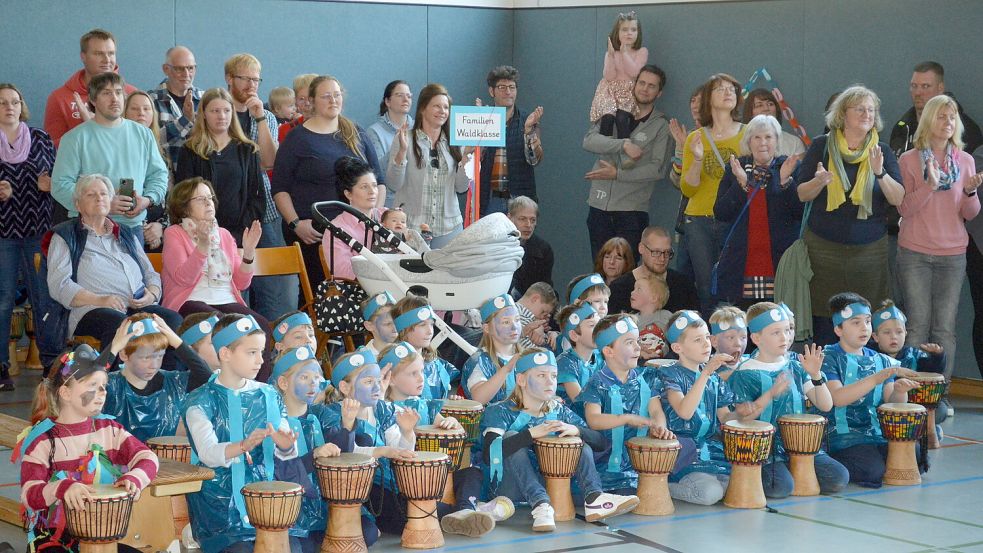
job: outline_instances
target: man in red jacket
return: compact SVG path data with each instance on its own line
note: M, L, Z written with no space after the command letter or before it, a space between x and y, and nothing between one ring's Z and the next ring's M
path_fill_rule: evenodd
M56 89L49 95L45 109L44 128L51 137L57 147L63 135L91 117L91 108L87 107L88 97L87 85L91 77L106 72L116 72L118 69L115 37L108 31L98 28L85 33L80 40L80 57L84 67L68 78L64 85ZM125 88L126 95L137 89L128 83Z

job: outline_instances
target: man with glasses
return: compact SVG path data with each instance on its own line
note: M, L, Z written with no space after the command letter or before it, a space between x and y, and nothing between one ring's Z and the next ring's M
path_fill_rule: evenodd
M543 112L541 105L524 117L516 106L518 70L511 66L499 66L489 72L487 82L494 106L506 108L506 148L485 148L481 149L480 202L481 217L489 213L506 212L510 198L524 196L538 201L534 169L544 157L540 138L539 125Z
M159 115L160 126L165 130L168 153L172 166L175 170L179 152L193 127L196 111L203 91L193 85L197 67L195 57L189 49L183 46L176 46L167 50L162 68L166 78L161 82L159 88L148 91L154 102Z
M224 67L225 78L242 131L258 145L264 193L265 209L261 219L262 234L258 247L277 247L285 245L280 215L272 199L267 171L273 167L279 143L277 139L278 125L274 114L265 109L258 93L261 82L261 64L257 58L247 53L239 53L226 60ZM250 288L251 307L269 320L274 320L284 313L295 310L297 306L299 283L295 276L255 277Z
M695 287L691 279L668 267L675 254L669 232L664 228L650 225L643 230L638 248L641 264L633 270L614 280L610 286L609 313L631 312L630 295L638 279L649 278L659 278L665 280L669 289L669 297L664 309L673 312L683 309L699 309L700 303Z
M113 221L129 228L143 246L143 222L146 217L146 210L152 205L162 205L167 191L168 171L158 148L157 139L149 129L123 117L125 83L119 75L113 72L106 72L95 76L89 80L87 97L95 109L92 118L65 134L57 153L52 173L51 194L74 217L78 216L73 195L77 181L82 175L104 174L114 188L109 215Z
M667 176L674 145L669 130L668 120L662 112L654 109L654 101L660 97L666 82L666 74L656 65L646 65L640 71L632 88L637 108L631 113L621 110L601 117L589 130L583 140L584 149L601 157L584 177L592 183L588 199L589 211L587 222L591 248L591 258L595 259L602 246L610 239L617 236L626 239L632 247L638 248L642 232L649 222L648 212L651 195L657 181Z

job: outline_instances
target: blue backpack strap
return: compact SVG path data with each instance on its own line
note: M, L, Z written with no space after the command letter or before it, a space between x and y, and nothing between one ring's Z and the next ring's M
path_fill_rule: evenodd
M501 482L504 472L503 436L498 436L492 442L489 447L490 463L490 478L493 483ZM527 427L531 418L530 414L520 411L517 417L509 426L508 431L515 432L519 432Z
M308 449L306 437L304 433L303 428L299 419L295 417L287 417L288 423L292 431L298 435L297 441L298 455L300 457L306 456L309 450Z
M879 420L877 414L877 408L883 401L883 382L876 385L873 391L873 396L869 410L872 428L875 436L881 436L881 430ZM878 354L873 359L877 373L885 369L881 356Z
M620 473L623 458L625 426L621 425L612 429L611 441L612 441L611 451L607 465L606 470L610 472ZM620 385L614 385L609 389L610 409L612 415L620 415L624 414L624 403Z
M315 449L325 445L325 441L322 427L318 418L313 414L307 413L306 418L313 430L314 447Z
M770 374L763 370L758 370L759 381L761 389L759 395L763 395L769 391L773 387L774 382ZM773 413L773 406L775 399L773 398L764 408L758 418L759 420L766 421L771 421Z
M785 366L789 369L788 376L790 379L790 386L789 391L792 395L792 413L804 413L804 399L798 388L795 384L796 380L795 379L794 368L791 362Z
M508 398L511 394L515 387L516 383L516 379L515 375L514 370L508 373L505 384L505 397Z
M450 384L450 376L444 363L437 363L438 377L442 387L445 391L445 395L449 395L451 389Z
M232 483L231 495L236 509L244 526L251 529L241 490L245 485L245 459L241 457L232 463L230 468ZM242 409L242 404L239 394L230 389L224 389L228 406L230 442L238 442L244 439Z
M859 365L853 355L845 354L846 363L845 372L842 379L842 386L847 386L857 381L857 377ZM848 434L850 431L847 415L848 406L844 406L839 408L834 408L835 412L835 431L839 434Z
M646 380L642 376L638 376L639 388L639 415L645 418L651 418L648 409L648 405L652 398L651 389ZM647 427L637 428L637 437L646 437L648 434L649 428Z
M267 418L267 422L272 425L274 430L278 430L281 420L281 415L277 400L276 394L271 387L265 386L260 390L263 396ZM263 441L264 466L267 480L274 480L274 459L275 445L271 437L267 437Z

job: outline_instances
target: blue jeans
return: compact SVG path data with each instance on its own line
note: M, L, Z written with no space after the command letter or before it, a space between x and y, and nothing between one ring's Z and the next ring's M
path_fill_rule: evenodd
M887 445L859 444L831 453L830 456L840 463L846 468L849 474L849 481L868 488L880 488L886 468Z
M927 342L940 344L945 352L947 361L944 373L947 379L951 377L955 358L956 340L956 318L966 267L966 255L926 255L899 246L897 256L897 269L906 303L904 313L908 316L906 344L915 347Z
M507 496L514 501L526 501L531 507L543 502L549 502L549 497L546 490L543 477L539 470L534 466L530 457L528 448L523 448L504 459L503 478L495 495ZM596 468L592 449L585 443L581 452L574 477L579 487L585 497L595 492L599 493L603 491ZM516 433L509 431L504 436L509 436Z
M815 472L822 494L828 494L840 492L849 482L849 473L843 465L828 455L823 453L815 456L814 460ZM772 498L783 498L791 495L794 485L794 480L786 462L778 461L762 466L762 480L765 496Z
M298 277L291 275L271 276L253 278L250 288L250 304L252 309L262 315L270 321L274 321L283 314L297 309L299 290L299 282ZM257 247L280 247L285 245L281 225L281 220L278 218L272 222L262 224L262 236ZM316 288L318 283L312 282L312 287Z
M711 288L711 275L714 264L719 260L723 240L728 229L726 224L719 223L713 217L703 217L685 216L683 223L682 249L685 250L691 265L699 298L701 303L701 312L708 316L713 307L713 298L710 292Z
M35 327L39 329L44 322L40 319L47 310L51 300L46 282L39 277L34 265L34 255L40 253L41 235L20 239L8 239L0 238L0 289L0 342L3 346L0 350L0 365L4 366L2 378L6 378L6 365L9 361L9 350L6 346L9 340L11 321L17 291L18 277L21 276L26 285L34 316ZM49 344L45 333L37 331L35 337L40 351L56 355L64 344Z
M604 211L590 206L587 220L592 260L596 259L599 251L608 240L615 237L623 237L629 244L632 252L637 252L641 238L642 233L649 223L649 213L642 211Z

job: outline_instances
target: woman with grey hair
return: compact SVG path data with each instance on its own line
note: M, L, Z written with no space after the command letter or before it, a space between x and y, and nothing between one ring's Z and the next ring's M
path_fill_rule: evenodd
M719 186L714 211L717 220L729 225L717 267L715 299L727 301L745 309L753 303L773 300L775 270L783 253L797 239L803 208L792 185L800 156L777 155L782 134L780 123L770 115L757 115L749 121L740 140L741 157L731 156Z
M847 290L855 292L876 305L890 296L886 214L889 205L900 206L905 193L897 160L889 146L880 140L878 132L882 127L879 97L871 90L858 84L844 90L832 103L826 115L829 132L814 139L800 167L796 187L799 200L813 203L804 237L813 274L810 285L816 343L831 343L837 340L832 328L828 300L833 295Z
M130 227L120 225L108 217L115 188L106 176L95 174L80 176L73 191L73 203L80 216L54 226L47 252L47 282L52 298L68 310L68 335L91 336L107 347L125 317L138 312L158 314L170 328L179 328L182 319L177 313L158 305L161 295L161 280L143 250L141 237ZM162 369L174 369L173 349L168 349Z

